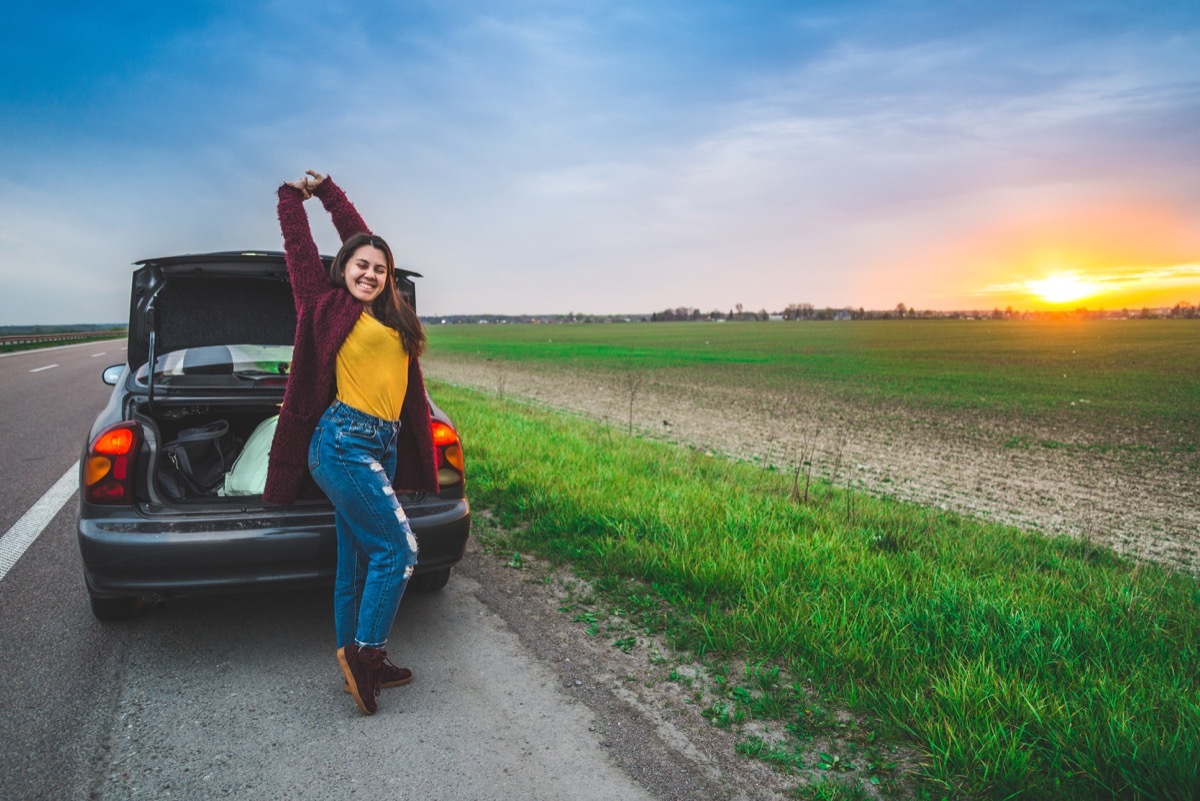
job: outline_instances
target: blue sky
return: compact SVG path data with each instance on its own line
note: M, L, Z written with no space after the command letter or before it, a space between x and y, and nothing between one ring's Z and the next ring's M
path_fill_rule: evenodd
M1179 279L1164 297L1200 303L1200 8L1196 2L861 2L843 3L635 2L377 2L367 10L331 2L182 2L9 4L0 13L0 187L0 324L120 321L127 315L130 262L151 256L239 248L280 248L273 190L311 167L333 174L403 264L426 274L420 292L423 313L647 312L668 307L781 309L789 303L876 308L985 308L1020 303L1024 282L1075 269L1114 283L1164 270ZM323 250L336 250L334 232L314 206L314 231Z

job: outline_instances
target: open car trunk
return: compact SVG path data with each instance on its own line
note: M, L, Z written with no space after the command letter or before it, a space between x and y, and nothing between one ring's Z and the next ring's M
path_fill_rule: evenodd
M138 398L126 415L140 422L147 435L141 446L138 496L151 504L237 503L244 507L262 503L261 488L247 493L244 481L238 485L238 494L227 498L211 460L218 458L227 474L260 425L277 414L287 380L296 325L296 315L284 253L262 251L229 251L143 260L133 274L127 353L131 396ZM394 272L398 288L415 304L415 272L398 269ZM205 456L205 427L209 427L219 451ZM323 498L314 485L300 497ZM266 451L256 456L265 478Z
M278 413L278 402L261 399L229 400L224 401L187 399L175 400L160 398L153 403L140 402L132 414L147 434L142 457L147 467L142 473L144 481L141 494L149 503L167 506L206 503L232 504L242 507L263 505L261 479L265 479L266 455L272 431L271 421Z

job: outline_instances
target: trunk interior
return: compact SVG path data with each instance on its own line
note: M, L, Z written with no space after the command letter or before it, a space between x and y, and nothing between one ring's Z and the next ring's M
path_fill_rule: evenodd
M140 488L145 500L166 505L223 502L245 506L247 502L262 504L261 490L256 494L239 494L225 497L221 491L223 480L214 484L201 480L205 474L225 476L241 454L259 426L278 413L278 403L273 401L187 402L155 400L152 414L145 402L139 404L132 417L140 423L146 435L146 442L141 456L148 467L141 475ZM222 437L205 440L190 440L187 450L192 459L180 459L171 445L206 427L221 429L221 422L227 426ZM179 474L190 472L192 477L181 480ZM260 459L265 474L265 455ZM269 444L269 430L259 436L265 436Z

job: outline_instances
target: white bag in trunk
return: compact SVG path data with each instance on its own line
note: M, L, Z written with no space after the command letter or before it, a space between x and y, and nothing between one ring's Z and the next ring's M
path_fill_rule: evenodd
M268 464L268 457L279 415L274 415L258 425L247 441L225 478L223 487L217 493L222 496L262 495L265 488Z

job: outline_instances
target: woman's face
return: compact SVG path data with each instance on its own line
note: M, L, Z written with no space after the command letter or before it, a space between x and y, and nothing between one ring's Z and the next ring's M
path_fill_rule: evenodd
M352 296L364 304L370 304L383 290L386 284L388 267L385 252L371 245L367 244L356 249L345 265L344 275L346 287Z

